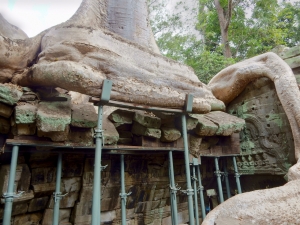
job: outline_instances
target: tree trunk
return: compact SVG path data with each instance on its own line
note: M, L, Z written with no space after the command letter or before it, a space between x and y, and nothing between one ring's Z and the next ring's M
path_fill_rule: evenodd
M189 93L195 95L193 108L194 112L205 113L211 110L224 110L224 104L215 98L207 87L199 81L191 68L157 54L158 50L153 38L152 32L148 22L146 0L134 1L129 4L130 0L83 0L82 4L74 15L69 20L46 31L42 35L40 49L36 53L36 63L28 67L23 64L23 72L19 70L14 72L13 82L22 86L53 86L94 96L100 96L103 79L113 80L113 93L111 97L114 100L170 108L179 108L184 106L185 95ZM11 49L8 55L18 55L18 51ZM4 49L0 54L7 54ZM12 40L11 45L18 42ZM26 56L22 60L26 60Z
M219 0L214 0L215 6L218 16L220 26L222 41L222 43L224 47L223 53L226 58L228 58L232 57L228 37L228 30L231 18L232 4L232 0L228 0L228 10L229 11L225 12L220 3Z

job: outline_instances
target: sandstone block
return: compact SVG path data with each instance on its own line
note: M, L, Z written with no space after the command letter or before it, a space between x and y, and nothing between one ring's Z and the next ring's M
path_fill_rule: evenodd
M216 124L209 120L203 117L205 116L201 115L197 115L193 114L193 117L197 119L198 119L198 124L195 129L195 133L201 136L211 136L215 135L216 131L218 130L218 126Z
M12 106L5 104L1 102L0 103L0 116L7 118L9 118L10 117L12 113L14 108Z
M52 141L57 142L66 141L68 140L69 132L70 128L69 125L66 125L64 131L59 131L45 132L41 130L38 129L37 132L38 137L47 137L51 139Z
M160 129L152 128L148 128L134 121L131 132L136 135L141 136L145 136L149 137L160 138L161 136L161 131Z
M70 131L68 134L68 140L71 142L75 143L79 143L82 145L88 146L93 145L94 141L94 133L92 128L83 128L70 126Z
M38 130L45 132L60 131L62 132L65 131L67 125L71 123L71 112L70 103L68 102L40 102L38 106L37 115L37 124Z
M107 116L106 118L103 118L103 128L104 144L108 145L112 145L117 144L119 138L119 134L112 122L108 120Z
M290 58L283 60L293 69L299 67L300 67L300 55L298 55L298 56Z
M10 83L6 83L4 84L0 84L0 102L10 105L14 105L18 102L21 97L23 93L21 88L18 86L14 85Z
M37 107L33 105L26 103L25 103L21 105L17 105L15 108L15 122L18 124L28 124L35 123L36 119L36 115Z
M133 141L133 138L119 138L118 142L116 142L120 145L132 145Z
M172 128L162 127L161 130L161 136L160 141L163 142L171 142L175 141L181 137L181 133L178 129L174 128Z
M43 196L45 197L36 198L32 199L29 203L28 212L33 212L45 209L49 199L49 196Z
M70 225L72 224L69 221L71 213L71 209L60 209L59 212L59 224ZM53 209L46 209L43 216L42 223L40 224L45 225L52 225L53 217Z
M117 109L110 114L108 118L113 122L115 123L122 124L132 124L133 117L134 115L134 111L127 110L121 109Z
M15 135L21 135L19 136L23 135L25 136L26 135L34 135L36 132L36 124L34 123L32 124L16 124L16 128L14 130Z
M62 209L66 208L70 208L74 207L75 203L78 199L79 195L79 192L68 192L68 194L61 199L60 202L60 208ZM51 208L51 210L54 206L54 201L53 196L51 196L50 201L49 208ZM65 192L61 192L64 194L65 194Z
M97 126L98 116L95 111L95 107L89 104L82 104L80 105L72 105L72 112L71 125L75 127L88 128L93 128Z
M15 216L13 222L14 220L13 225L28 225L39 224L42 219L42 213L40 212L38 212L36 213L27 214L23 215Z
M0 183L0 189L1 195L7 192L8 182L9 181L10 165L1 165L0 172L0 178L1 176ZM17 165L16 172L14 190L15 193L17 191L18 183L21 178L22 171L22 167L21 165Z
M161 119L157 117L154 114L145 112L138 111L140 112L135 112L133 119L135 121L141 125L147 128L160 128L161 124Z

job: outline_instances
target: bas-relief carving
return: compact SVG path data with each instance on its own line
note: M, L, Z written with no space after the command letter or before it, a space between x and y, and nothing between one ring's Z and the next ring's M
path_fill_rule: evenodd
M256 81L251 83L237 98L228 105L227 111L241 118L245 119L246 123L246 127L240 134L241 156L237 157L237 163L239 171L243 174L278 174L282 175L286 174L290 166L295 163L293 136L289 123L278 98L273 83L267 78L261 78Z

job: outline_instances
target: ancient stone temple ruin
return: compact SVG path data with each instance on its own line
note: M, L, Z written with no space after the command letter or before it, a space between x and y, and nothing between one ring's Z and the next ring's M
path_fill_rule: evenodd
M138 1L122 9L117 6L119 1L84 0L75 15L69 20L45 31L33 38L27 38L25 33L10 24L1 15L0 38L0 189L2 193L0 216L3 225L43 224L71 224L75 225L98 224L150 224L223 224L246 224L250 221L260 225L280 216L282 212L271 207L269 203L277 204L271 197L276 193L277 201L281 201L297 210L299 206L293 205L297 198L292 199L286 196L297 195L297 166L299 139L299 108L297 103L300 95L296 81L300 71L299 57L300 47L276 53L267 53L234 65L218 73L207 86L200 82L191 68L161 56L154 40L147 18L146 1ZM249 208L259 205L273 214L265 216ZM287 216L293 224L297 224L295 215L289 214L274 224L282 224ZM258 192L240 193L274 187L280 188ZM285 178L292 181L283 186L286 182Z

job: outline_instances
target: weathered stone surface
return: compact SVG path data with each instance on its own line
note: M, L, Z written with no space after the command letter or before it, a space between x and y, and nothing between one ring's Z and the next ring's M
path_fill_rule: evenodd
M71 142L75 143L79 143L82 145L89 146L93 144L94 142L94 133L92 128L86 128L74 127L70 126L70 131L68 134L68 140Z
M31 183L33 187L33 189L35 193L42 192L48 192L53 191L55 190L56 174L56 168L54 167L45 167L43 168L38 168L32 169L32 174Z
M69 101L71 98L71 96L67 94L67 91L60 88L47 87L43 87L41 88L36 88L36 90L41 99L47 101L63 101L61 102L65 101Z
M232 134L233 133L241 131L244 128L245 124L245 120L228 114L220 111L214 111L204 115L205 118L212 121L214 123L218 126L218 128L216 132L216 135L228 136Z
M216 124L209 120L204 117L204 115L199 115L193 114L193 117L197 119L198 120L198 124L196 128L195 129L195 133L201 136L211 136L215 135L216 131L218 130L218 126Z
M285 62L293 69L299 67L300 67L300 56L296 56L296 57L285 59Z
M15 120L16 124L28 124L35 123L36 119L36 115L37 107L33 105L26 103L25 103L21 105L17 105L15 108Z
M97 126L98 116L95 111L95 107L89 104L83 104L77 105L73 104L72 107L72 112L71 125L75 127L88 128L93 128Z
M85 158L80 153L79 155L75 154L64 154L63 158L62 175L63 178L77 177L81 177L83 173L84 163Z
M19 191L23 191L28 192L30 187L31 175L30 169L29 169L28 165L24 163L25 164L20 164L18 165L22 167L22 171L19 182L18 183L17 190ZM19 159L18 161L20 161Z
M0 178L1 176L0 183L0 192L3 194L7 192L7 189L9 178L10 165L1 165L0 172ZM18 183L21 177L22 171L22 166L20 165L18 165L16 169L16 173L14 185L14 192L16 192L17 191Z
M115 123L122 124L132 124L133 117L134 115L134 111L127 110L121 109L117 109L110 114L108 118L113 122Z
M141 125L147 128L160 128L161 124L161 119L155 116L154 114L140 111L136 111L138 112L135 112L133 119L135 121Z
M36 124L34 123L32 124L16 124L16 127L13 133L15 134L13 135L34 135L36 132Z
M119 138L119 135L115 127L113 124L111 124L113 123L106 118L103 121L103 128L104 144L109 145L113 145L117 143Z
M12 106L5 104L1 102L0 103L0 116L7 118L9 118L10 117L12 113L14 108Z
M136 135L141 136L145 136L149 137L160 138L161 136L161 131L160 129L152 128L148 128L134 121L131 132Z
M196 157L197 159L200 154L200 147L202 140L202 138L196 135L189 135L188 139L189 141L189 153L195 157Z
M71 112L70 103L68 102L40 102L38 106L37 117L37 126L38 130L45 132L60 131L65 131L67 125L70 124L71 120Z
M163 127L161 129L161 136L160 141L163 142L172 142L178 140L181 136L181 132L175 128L171 128Z
M45 197L36 198L32 199L29 203L28 212L32 212L39 211L45 209L49 199L49 196L43 196Z
M10 105L14 105L18 102L21 97L23 93L21 88L18 86L8 83L2 84L0 82L0 102Z
M62 141L66 141L68 140L69 132L70 128L69 125L66 125L64 131L57 131L47 132L43 132L43 131L38 129L37 132L37 136L40 137L47 137L51 139L53 141L58 142Z
M294 47L293 47L289 49L284 50L283 52L279 53L279 56L283 59L285 59L300 55L300 46L296 46Z
M71 225L71 222L70 224L69 220L71 213L71 209L60 209L59 212L59 224L67 225ZM43 216L42 223L40 224L45 225L52 225L53 217L53 209L46 209L44 214Z
M44 215L40 212L35 213L27 214L23 215L15 216L13 220L13 225L28 225L39 224L42 219L42 215Z
M10 130L10 124L9 120L6 119L2 117L0 117L0 133L3 134L8 134Z
M120 138L119 137L118 144L123 145L132 145L133 141L133 138Z
M57 160L58 156L56 153L44 152L42 154L38 152L36 153L31 153L29 159L29 165L31 169L45 167L56 167L57 165Z

